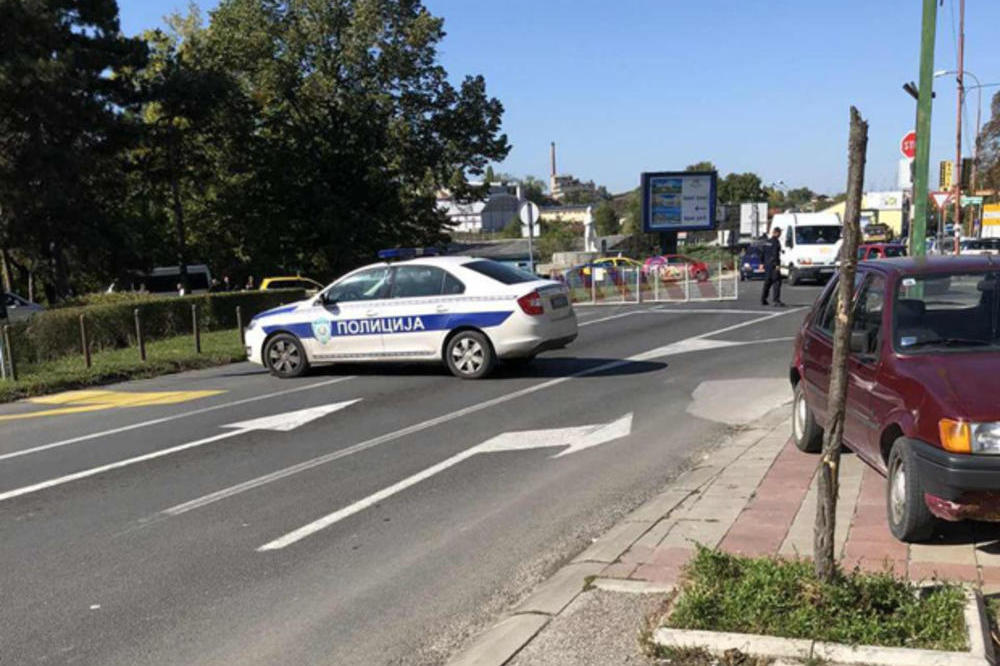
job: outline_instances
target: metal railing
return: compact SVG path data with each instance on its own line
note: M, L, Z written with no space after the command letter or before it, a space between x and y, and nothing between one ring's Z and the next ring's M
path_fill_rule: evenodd
M704 265L694 264L667 264L639 267L610 267L603 265L588 264L561 271L555 278L567 285L572 302L577 305L616 305L649 302L681 303L688 302L734 300L738 299L739 273L735 268L727 268L719 261L714 270Z

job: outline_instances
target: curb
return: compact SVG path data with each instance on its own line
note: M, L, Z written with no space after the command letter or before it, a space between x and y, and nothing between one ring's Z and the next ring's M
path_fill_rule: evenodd
M692 467L672 481L659 493L630 513L538 587L503 619L477 637L472 644L447 661L448 666L503 666L527 645L552 619L560 614L574 599L591 586L603 590L636 594L670 594L675 586L638 581L596 577L606 566L616 561L659 522L714 479L737 459L738 455L725 455L715 463L705 463L703 459L692 460ZM709 452L725 447L731 453L733 448L745 448L760 440L787 418L787 403L774 409L755 421L733 432Z
M654 631L653 642L664 647L700 647L720 657L728 650L736 649L745 654L753 656L804 660L815 659L842 665L883 666L990 666L993 662L993 649L984 606L979 593L967 588L964 614L970 651L964 652L873 646L857 646L806 639L795 639L761 635L677 629L662 627Z

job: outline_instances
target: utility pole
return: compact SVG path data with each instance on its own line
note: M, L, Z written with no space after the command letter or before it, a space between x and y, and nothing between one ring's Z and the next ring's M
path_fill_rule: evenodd
M914 256L924 256L926 252L926 225L928 193L928 175L929 169L933 76L937 5L937 0L923 0L917 120L917 142L914 175L914 200L913 204L914 218L911 226L910 253Z
M962 113L964 98L964 21L965 0L960 0L960 13L958 33L957 93L956 130L956 150L954 194L955 226L954 253L959 254L959 244L958 239L962 232L961 182L964 171L962 161Z

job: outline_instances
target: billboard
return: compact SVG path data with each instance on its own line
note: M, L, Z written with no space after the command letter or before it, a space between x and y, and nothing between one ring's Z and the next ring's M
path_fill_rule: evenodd
M716 220L716 195L717 173L713 172L654 172L641 174L641 187L643 232L660 232L714 229Z

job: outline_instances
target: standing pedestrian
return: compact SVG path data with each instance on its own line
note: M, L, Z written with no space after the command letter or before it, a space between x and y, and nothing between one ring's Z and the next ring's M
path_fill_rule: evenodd
M763 261L765 269L765 280L761 297L761 305L768 305L768 292L772 292L773 305L780 307L785 305L780 299L782 278L780 270L781 262L781 245L780 241L781 227L776 227L771 230L771 235L765 245L763 253Z
M179 282L176 286L178 296L182 296L181 297L185 296L186 291L185 290L183 284Z
M244 289L247 291L250 291L254 290L254 279L252 275L249 275L246 281Z
M228 275L224 275L223 280L222 287L221 291L229 292L234 290L233 286Z

